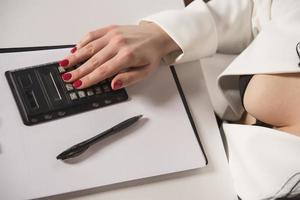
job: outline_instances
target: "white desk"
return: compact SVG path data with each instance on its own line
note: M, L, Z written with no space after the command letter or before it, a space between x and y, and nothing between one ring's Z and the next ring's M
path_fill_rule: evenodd
M118 184L106 187L77 192L48 198L46 199L95 199L99 200L120 199L124 200L128 199L132 200L137 199L170 199L174 200L181 199L197 200L202 199L214 199L231 200L236 198L219 131L214 116L212 107L206 105L211 105L209 99L203 78L200 63L196 62L177 66L177 71L187 98L209 162L208 166L202 169L161 176L142 180ZM183 7L181 0L168 0L160 1L134 0L122 1L114 0L102 2L99 0L80 1L62 0L43 1L33 0L24 1L18 0L2 0L0 3L0 25L1 29L0 38L0 48L7 47L53 45L74 43L86 32L92 29L113 23L119 24L132 23L144 16L166 9ZM105 16L110 16L110 18L102 18Z

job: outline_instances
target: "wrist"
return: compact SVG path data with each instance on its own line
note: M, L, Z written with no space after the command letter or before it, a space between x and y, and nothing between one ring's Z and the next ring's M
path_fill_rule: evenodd
M152 22L146 22L144 21L139 24L142 26L147 26L152 30L154 37L155 43L157 44L157 48L160 49L160 53L162 57L165 56L170 53L176 51L181 50L181 49L175 41L160 27L156 24Z

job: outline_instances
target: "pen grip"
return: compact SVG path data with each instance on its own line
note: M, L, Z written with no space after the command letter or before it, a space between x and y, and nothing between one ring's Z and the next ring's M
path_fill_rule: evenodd
M107 130L89 139L85 141L84 140L84 145L88 145L89 146L94 144L101 140L114 134L115 133L117 133L113 131L113 128L111 128Z
M118 124L113 127L112 126L113 131L119 132L120 131L124 129L125 129L130 126L138 120L138 118L136 117L132 118L131 118L124 121Z

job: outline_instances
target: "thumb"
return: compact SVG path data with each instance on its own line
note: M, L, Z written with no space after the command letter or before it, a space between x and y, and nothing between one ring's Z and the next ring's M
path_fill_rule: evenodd
M113 90L117 90L121 88L126 87L135 83L138 82L146 77L150 72L149 68L150 69L152 69L148 66L144 66L146 67L139 68L135 68L131 69L128 71L120 73L114 77L111 83L111 86Z

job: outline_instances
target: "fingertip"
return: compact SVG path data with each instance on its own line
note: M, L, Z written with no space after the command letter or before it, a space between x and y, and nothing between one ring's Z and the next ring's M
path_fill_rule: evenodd
M69 51L73 54L77 51L77 47L75 47L77 46L74 47Z
M76 89L81 89L82 85L83 82L79 79L79 80L74 81L73 83L73 87Z
M120 84L121 82L122 84L123 85L119 88L122 88L127 87L136 83L140 81L145 77L147 76L148 72L145 68L141 68L143 69L136 69L130 70L126 72L120 73L116 76L114 78L112 82L112 89L116 90Z
M62 67L68 67L70 62L69 63L69 59L64 59L60 61L59 60L59 65Z
M121 89L124 85L123 86L123 81L119 79L117 80L112 81L112 85L111 86L113 90L116 90Z
M72 74L68 72L61 75L61 76L64 81L68 81L72 78Z

